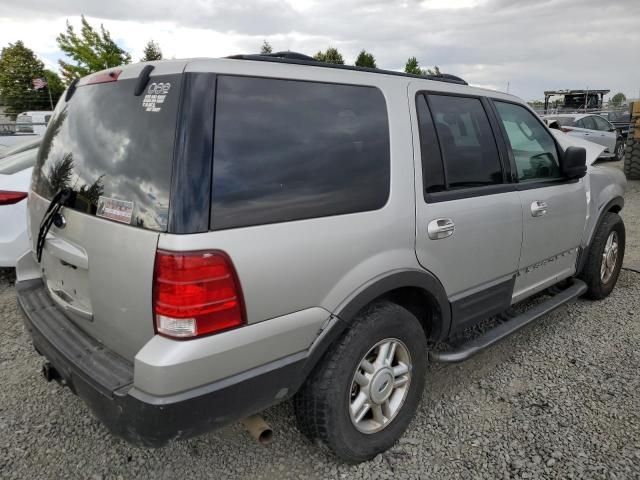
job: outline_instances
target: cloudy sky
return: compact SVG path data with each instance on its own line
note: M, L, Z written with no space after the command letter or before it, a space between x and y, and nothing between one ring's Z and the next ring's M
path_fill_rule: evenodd
M181 0L174 2L151 0L0 0L0 47L20 39L40 56L51 69L62 56L54 37L64 29L66 18L76 25L82 12L93 23L103 23L117 43L139 59L146 40L153 39L159 42L165 57L224 56L237 53L257 52L264 38L277 50L292 50L312 55L318 50L334 45L351 64L362 47L375 55L379 67L400 71L409 56L416 56L423 67L438 65L442 71L459 75L470 83L505 91L508 83L510 92L529 100L543 98L543 90L561 88L607 88L636 98L640 93L640 0L244 0Z

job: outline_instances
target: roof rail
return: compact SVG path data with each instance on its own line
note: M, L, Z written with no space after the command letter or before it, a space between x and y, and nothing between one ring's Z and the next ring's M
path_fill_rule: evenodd
M244 54L232 55L225 58L231 59L261 61L312 66L364 72L407 77L432 80L463 85L469 85L466 81L457 76L449 74L443 73L439 75L417 75L394 71L381 69L329 63L319 61L309 56L296 52L284 51L275 53L263 54Z

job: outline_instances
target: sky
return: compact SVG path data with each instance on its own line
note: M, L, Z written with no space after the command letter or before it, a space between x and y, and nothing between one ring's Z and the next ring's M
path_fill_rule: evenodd
M439 65L441 71L461 76L471 84L512 93L526 100L543 99L543 90L570 88L610 89L612 95L620 90L629 97L640 97L640 0L245 0L182 0L174 2L151 0L0 0L0 47L21 40L42 59L47 67L57 70L57 60L64 57L56 45L55 37L64 30L66 21L79 26L81 13L94 25L103 24L118 44L138 60L147 41L153 39L159 43L165 58L217 57L240 53L257 53L265 39L277 50L290 50L311 55L330 46L338 48L348 63L353 63L361 48L373 53L380 68L402 70L408 57L416 56L423 68Z

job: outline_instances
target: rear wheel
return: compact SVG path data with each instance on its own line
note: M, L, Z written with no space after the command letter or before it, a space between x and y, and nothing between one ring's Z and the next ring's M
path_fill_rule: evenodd
M405 431L418 407L424 386L427 360L427 346L425 334L417 318L404 308L392 303L385 302L374 305L360 315L348 331L330 350L314 371L294 400L296 415L301 431L311 439L325 446L338 457L348 462L364 461L391 447Z
M615 213L607 212L597 230L589 250L587 259L582 276L588 287L586 296L592 299L602 299L609 295L617 281L622 264L625 248L625 228L621 217Z

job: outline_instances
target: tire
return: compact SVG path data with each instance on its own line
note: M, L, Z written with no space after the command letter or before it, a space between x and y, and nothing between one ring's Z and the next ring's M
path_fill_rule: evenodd
M625 158L625 143L623 139L619 138L616 143L614 151L614 161L619 161Z
M390 302L381 302L373 305L361 313L349 329L330 349L316 367L294 399L294 408L300 431L311 440L326 448L340 459L350 463L365 461L388 449L402 436L418 408L424 387L427 362L427 344L425 334L417 318L406 309ZM367 412L360 421L352 420L352 408L362 396L375 407L389 392L386 387L393 376L389 366L378 368L380 356L373 361L383 347L377 344L391 339L396 340L395 355L391 364L396 366L400 372L405 370L399 359L404 359L404 363L409 365L408 372L397 376L390 387L389 403L375 411L385 414L390 418L383 426L374 420L372 407L367 410L365 403L359 412ZM368 386L359 386L365 381L356 382L356 371L370 379ZM376 369L374 373L367 373L361 366L366 358L372 361L367 365ZM407 382L397 388L392 387L407 378Z
M608 211L598 227L588 251L588 256L581 276L588 287L585 297L595 300L599 300L609 296L617 281L623 261L625 248L625 227L620 215ZM617 251L614 262L611 256L608 257L608 267L603 275L603 260L609 239L617 242Z
M640 141L634 137L635 135L635 128L630 128L628 134L626 143L624 163L624 171L625 175L628 180L640 180Z

